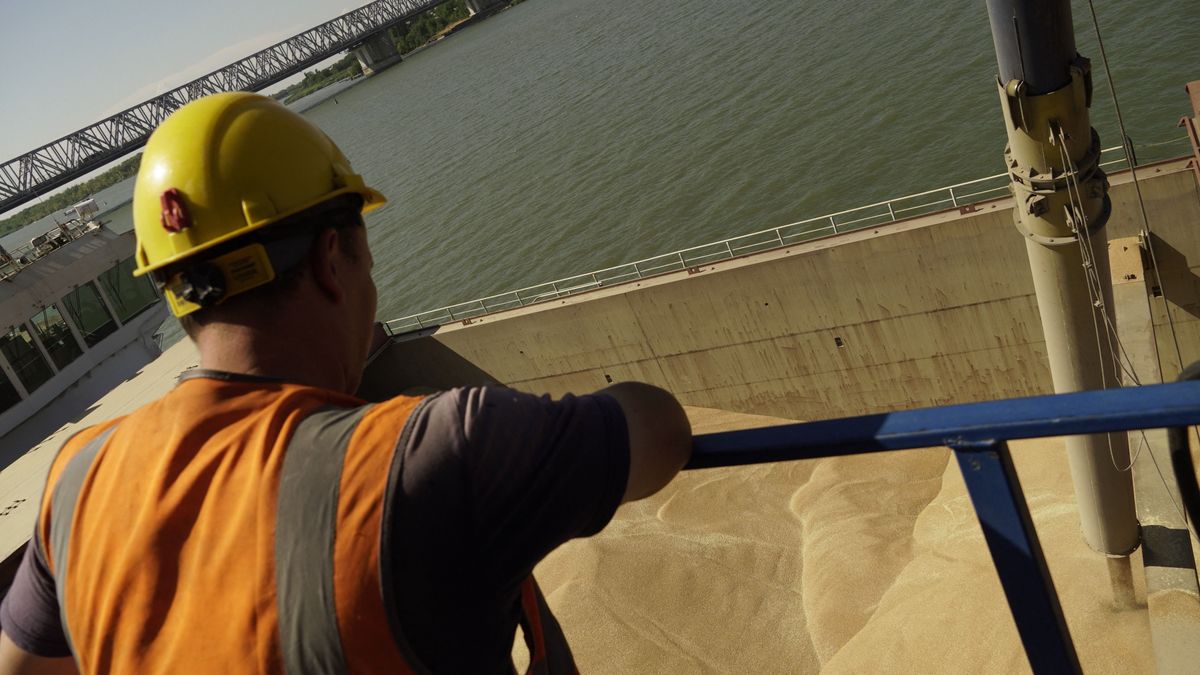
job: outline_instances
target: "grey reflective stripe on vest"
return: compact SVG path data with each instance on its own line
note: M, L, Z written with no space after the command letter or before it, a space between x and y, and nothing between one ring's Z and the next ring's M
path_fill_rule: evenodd
M275 560L281 649L285 673L345 673L346 667L338 626L334 594L334 549L340 483L345 455L353 432L371 405L350 409L323 409L311 414L299 424L289 443L279 478L275 541Z
M65 603L70 540L73 526L73 519L83 483L101 447L115 429L115 425L100 434L68 461L53 489L50 507L50 551L53 561L55 584L63 633L72 654L77 654L69 631Z

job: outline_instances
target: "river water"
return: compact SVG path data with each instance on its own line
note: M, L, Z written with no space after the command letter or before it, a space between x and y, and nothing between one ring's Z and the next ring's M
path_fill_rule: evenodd
M682 0L650 3L639 0L531 0L468 29L306 112L340 144L360 172L392 202L369 218L383 320L814 216L1001 172L1004 135L994 85L995 61L984 3L944 0L925 4L884 0L825 3L791 0ZM1129 135L1140 145L1182 137L1175 123L1189 109L1182 84L1200 76L1193 50L1200 44L1200 22L1190 1L1170 0L1150 5L1124 0L1097 8ZM1088 7L1076 2L1078 49L1094 60L1097 91L1092 117L1106 147L1120 143ZM1139 148L1139 157L1184 152L1177 146Z
M387 195L391 204L368 217L380 294L379 317L387 319L890 198L1000 173L1004 136L994 84L995 65L985 3L950 0L921 3L894 1L722 0L530 0L453 36L382 73L333 95L305 112L340 145L369 183ZM1200 29L1193 0L1101 2L1099 16L1129 134L1141 158L1184 154L1187 145L1147 145L1183 137L1176 123L1189 109L1182 84L1200 76L1195 55ZM1096 89L1093 120L1106 147L1121 142L1087 3L1074 2L1078 50L1093 59ZM113 216L127 221L127 206Z

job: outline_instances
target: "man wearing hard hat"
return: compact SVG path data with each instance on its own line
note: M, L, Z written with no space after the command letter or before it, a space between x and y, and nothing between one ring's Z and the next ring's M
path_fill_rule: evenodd
M533 566L562 542L602 530L620 503L652 495L676 474L690 454L690 428L675 398L652 386L624 382L591 395L551 400L496 387L457 389L425 397L398 397L373 405L354 397L373 333L376 293L362 214L386 202L352 168L335 144L305 119L262 95L234 93L210 96L180 108L153 133L145 149L134 195L137 271L156 280L200 353L200 369L186 372L171 393L122 418L83 430L66 443L51 468L36 530L1 613L0 672L167 673L510 672L515 628L522 623L534 673L574 672L564 637L531 577Z

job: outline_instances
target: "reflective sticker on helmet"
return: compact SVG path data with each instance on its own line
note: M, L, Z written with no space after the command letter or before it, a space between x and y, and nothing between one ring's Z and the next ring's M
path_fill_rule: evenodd
M164 229L172 233L177 233L191 226L191 219L181 192L176 187L165 190L160 196L161 212L161 224Z

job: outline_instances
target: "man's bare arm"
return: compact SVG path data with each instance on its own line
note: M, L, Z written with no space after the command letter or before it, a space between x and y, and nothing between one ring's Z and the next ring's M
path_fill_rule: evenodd
M692 441L690 424L681 406L672 394L655 386L634 382L623 382L596 392L611 396L617 401L625 416L630 440L630 471L623 502L634 501L656 493L674 478L690 458Z
M7 634L0 634L0 675L23 675L27 674L48 675L78 675L78 671L72 658L68 657L58 658L44 657L33 654L24 650L11 640Z

